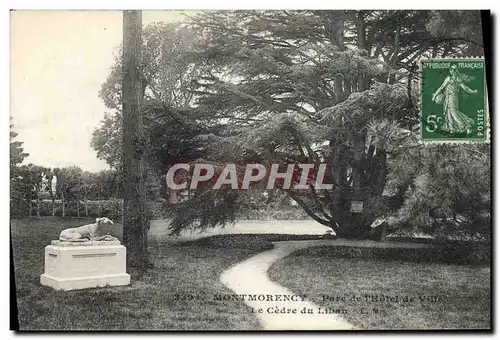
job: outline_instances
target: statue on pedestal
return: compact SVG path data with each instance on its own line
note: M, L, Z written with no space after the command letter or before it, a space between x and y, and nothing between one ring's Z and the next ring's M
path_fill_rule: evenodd
M130 284L130 275L126 273L126 249L117 238L108 234L103 235L106 226L114 223L107 217L96 218L95 223L62 230L58 240L53 240L50 245L45 247L45 261L44 272L40 278L41 284L59 290L69 290L111 286L121 286Z
M119 240L115 237L110 235L100 235L100 227L106 224L113 224L113 221L106 217L102 217L100 218L96 218L95 223L85 225L78 227L70 228L62 230L59 236L59 240L62 242L77 242L100 241L115 241Z

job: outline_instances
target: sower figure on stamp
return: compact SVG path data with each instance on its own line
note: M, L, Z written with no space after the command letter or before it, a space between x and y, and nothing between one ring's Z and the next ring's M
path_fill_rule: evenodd
M106 217L96 218L95 223L85 225L78 227L65 229L61 231L59 238L60 241L71 242L103 241L114 241L118 239L110 235L99 235L100 231L100 227L106 224L113 224L113 221Z
M474 120L458 110L458 101L460 90L461 89L470 94L478 94L477 90L470 89L464 82L474 79L473 78L459 72L456 65L452 65L450 69L450 73L441 85L432 96L433 101L439 104L443 104L444 124L443 122L442 130L452 133L470 133Z

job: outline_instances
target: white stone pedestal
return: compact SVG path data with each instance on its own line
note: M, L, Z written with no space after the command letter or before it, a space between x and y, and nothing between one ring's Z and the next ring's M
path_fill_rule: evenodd
M57 290L71 290L97 287L126 285L130 284L130 275L126 273L126 248L117 241L62 242L58 241L52 241L52 244L45 248L45 273L41 275L40 281L42 285L49 286Z

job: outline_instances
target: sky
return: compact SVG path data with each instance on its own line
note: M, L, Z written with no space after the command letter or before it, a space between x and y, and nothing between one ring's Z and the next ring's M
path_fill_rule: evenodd
M117 55L119 46L122 41L122 11L11 11L10 79L11 91L10 104L12 123L18 135L16 140L24 142L24 151L30 154L25 160L23 164L32 163L53 168L77 165L88 171L97 171L108 168L106 162L98 159L95 151L90 145L92 133L99 125L107 110L98 95L101 85L107 77ZM161 11L143 11L143 27L152 22L162 21L167 22L182 20L187 12Z

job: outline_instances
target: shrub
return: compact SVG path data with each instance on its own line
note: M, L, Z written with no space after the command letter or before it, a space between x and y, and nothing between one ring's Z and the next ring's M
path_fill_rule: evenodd
M371 260L375 259L379 260L392 261L420 262L441 263L465 265L489 265L491 256L491 248L488 244L476 242L471 242L459 244L455 242L433 244L432 246L423 248L381 248L342 246L320 246L295 252L293 256L311 255L318 256L323 256L331 258L349 258L365 260Z
M29 206L27 201L23 199L20 199L15 197L10 199L10 213L11 217L24 217L28 216L29 210Z
M237 215L237 219L242 220L308 220L312 218L302 209L298 207L275 206L271 206L263 209L256 209L248 210Z

